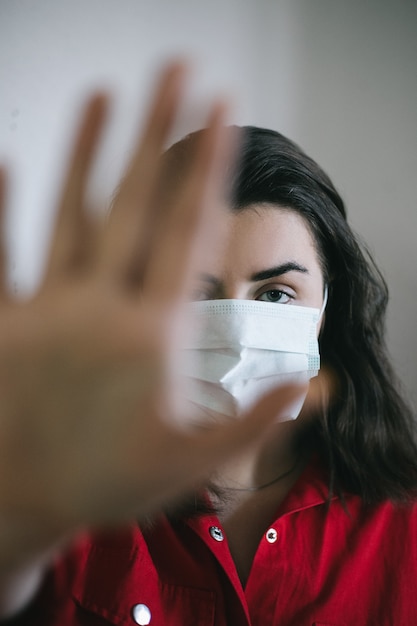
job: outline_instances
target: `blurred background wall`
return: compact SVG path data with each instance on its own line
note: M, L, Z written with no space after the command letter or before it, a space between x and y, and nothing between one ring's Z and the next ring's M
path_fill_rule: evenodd
M112 124L105 141L105 152L97 170L92 193L108 197L119 176L128 150L132 119L141 120L156 68L172 54L191 55L196 80L189 98L202 103L217 90L231 95L234 106L231 121L273 127L294 139L325 168L345 198L353 227L363 236L387 278L391 294L388 323L389 348L409 396L417 407L417 69L417 0L151 0L0 0L0 158L12 169L7 235L11 258L10 281L22 294L32 290L42 269L42 250L50 230L53 205L71 130L86 93L93 87L104 87L117 93ZM185 113L176 134L181 135L203 123Z

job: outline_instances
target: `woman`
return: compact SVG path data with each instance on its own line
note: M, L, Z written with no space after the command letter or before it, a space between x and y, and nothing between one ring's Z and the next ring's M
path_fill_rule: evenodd
M229 207L218 217L231 230L226 249L197 265L191 296L207 312L206 300L256 301L254 313L263 325L262 302L273 303L297 334L299 311L304 308L310 324L315 324L322 364L335 373L336 390L313 410L279 414L263 438L229 463L219 467L206 490L177 509L141 525L86 538L56 564L36 602L17 623L85 624L243 625L412 625L417 619L417 599L414 588L417 560L417 451L412 417L399 392L383 340L387 289L372 260L362 250L346 221L344 204L326 174L290 140L270 130L248 127L242 129L241 157L234 175ZM167 153L167 187L174 192L201 131L174 145ZM229 412L222 399L232 396L239 407L249 404L254 394L242 401L241 387L222 388L215 418ZM207 420L207 399L198 386L192 391L192 402L201 406L201 419ZM219 385L212 379L213 395Z

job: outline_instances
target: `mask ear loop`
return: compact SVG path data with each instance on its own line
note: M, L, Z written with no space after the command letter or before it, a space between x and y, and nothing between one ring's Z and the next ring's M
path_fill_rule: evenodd
M322 384L322 381L319 376L318 380L319 388L319 400L321 419L323 427L328 431L328 413L330 396L329 393L329 389L325 387L327 386ZM329 455L329 464L331 469L330 474L329 494L328 497L327 506L330 507L330 502L334 492L334 475L333 452L330 448ZM328 286L326 282L324 286L323 301L319 314L318 324L321 321L328 301ZM321 334L323 327L322 327L319 334Z
M328 298L328 288L327 284L325 284L324 289L323 301L321 309L320 308L318 323L321 320L327 304Z

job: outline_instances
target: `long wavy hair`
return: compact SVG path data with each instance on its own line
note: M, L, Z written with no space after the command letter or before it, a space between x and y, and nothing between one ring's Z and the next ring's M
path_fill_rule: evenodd
M385 341L385 319L388 296L387 285L369 253L347 223L344 203L326 173L294 143L279 133L268 129L247 126L240 129L241 141L237 166L233 169L230 204L234 211L241 211L251 205L266 203L292 209L301 215L308 225L315 240L328 292L325 321L320 338L321 362L334 372L338 381L337 390L328 404L311 419L316 447L329 469L331 491L357 493L369 504L388 499L398 502L415 500L417 493L417 444L414 418L399 390L399 384L392 367ZM179 172L178 162L189 156L196 132L169 148L166 155L168 162L177 166L169 170Z

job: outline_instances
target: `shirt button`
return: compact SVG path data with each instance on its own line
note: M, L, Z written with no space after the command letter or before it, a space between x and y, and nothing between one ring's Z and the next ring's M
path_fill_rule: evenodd
M274 528L270 528L266 533L266 540L271 544L276 542L278 537L278 533L277 532Z
M224 537L222 530L219 527L215 526L211 526L209 530L209 532L212 538L219 542L223 541Z
M137 624L140 626L148 626L151 621L151 612L149 608L144 604L136 604L132 609L132 615L135 622Z

